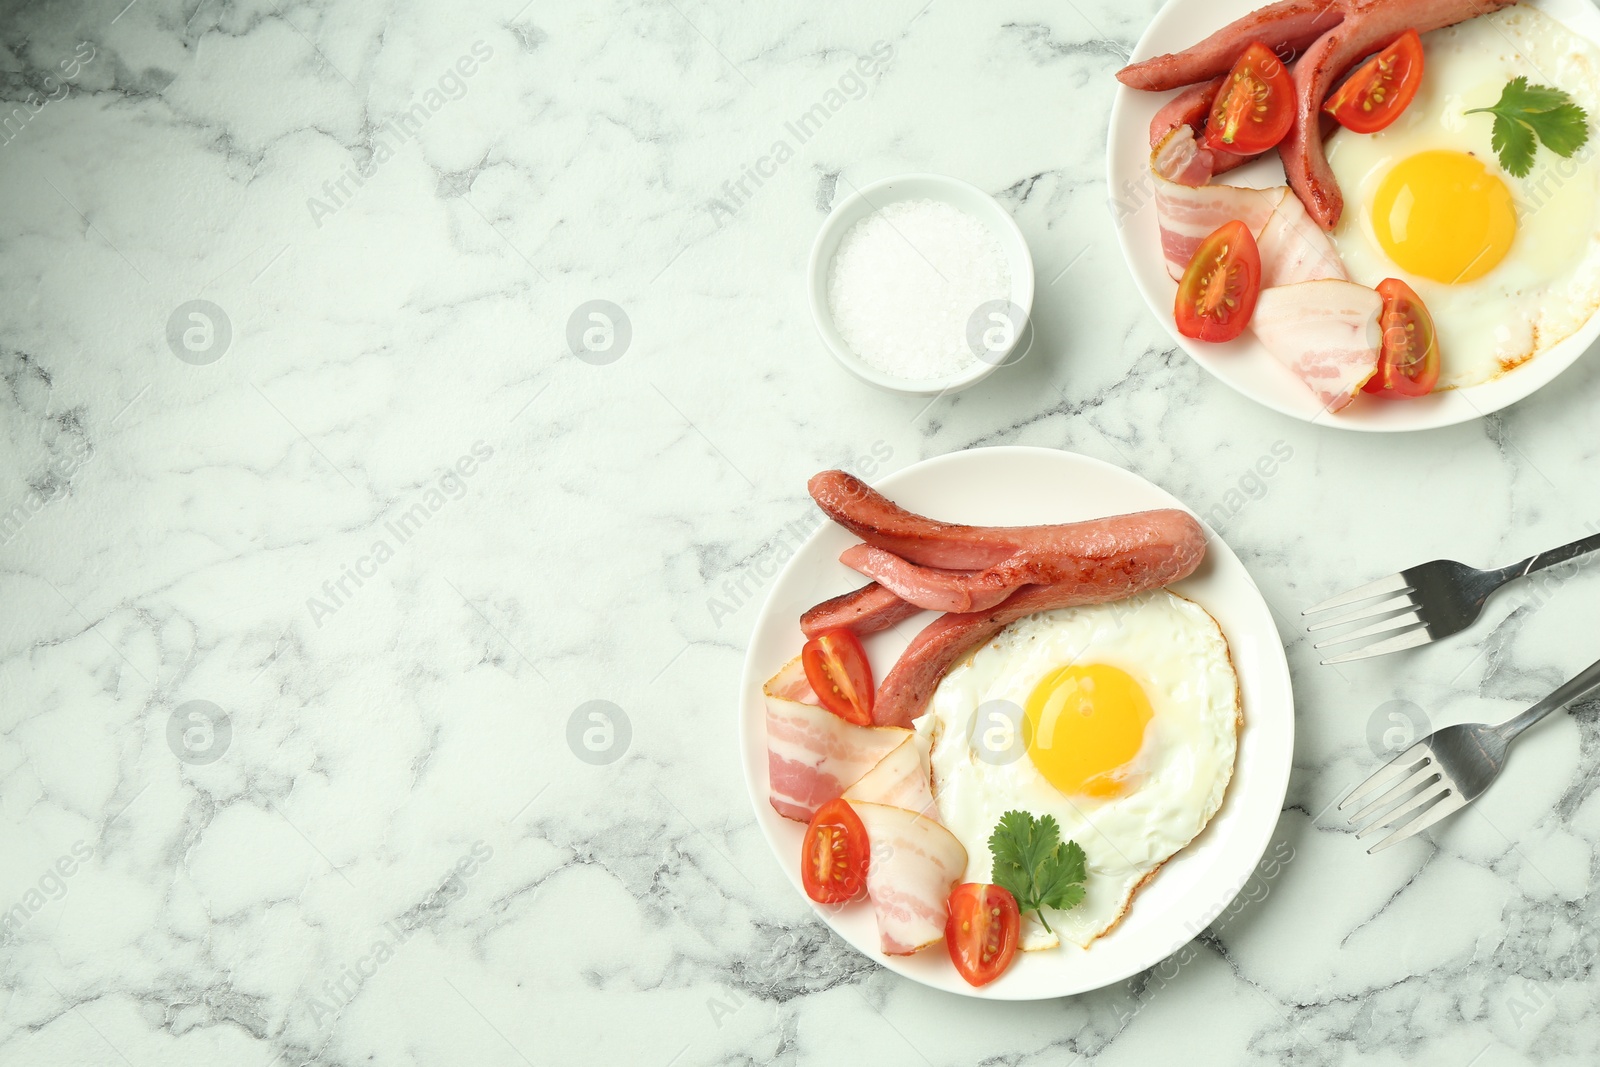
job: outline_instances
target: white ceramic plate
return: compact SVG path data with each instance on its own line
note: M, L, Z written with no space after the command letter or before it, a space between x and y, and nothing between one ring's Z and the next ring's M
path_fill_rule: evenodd
M1574 335L1511 372L1489 382L1408 401L1381 401L1363 397L1338 414L1329 414L1301 381L1269 355L1249 332L1233 343L1207 345L1181 336L1176 329L1171 311L1177 287L1165 270L1149 179L1148 125L1156 110L1176 93L1146 93L1117 84L1110 120L1108 155L1110 202L1124 256L1144 299L1178 345L1208 371L1244 395L1276 411L1309 422L1360 431L1393 432L1448 426L1487 415L1530 395L1565 370L1600 336L1600 315L1595 315ZM1257 0L1171 0L1157 15L1134 50L1133 60L1184 49L1235 19L1265 5ZM1600 12L1590 0L1535 0L1530 3L1584 37L1600 42ZM1224 176L1221 182L1260 187L1284 184L1282 169L1274 152Z
M1241 682L1244 718L1235 770L1223 806L1200 837L1168 863L1134 901L1123 923L1087 950L1070 947L1021 954L1004 976L982 989L970 987L957 974L942 943L908 958L882 955L870 903L862 901L837 911L817 909L824 921L864 955L918 982L954 993L995 1000L1043 999L1088 991L1122 980L1160 962L1206 928L1249 881L1279 819L1290 769L1293 743L1293 697L1283 648L1268 607L1239 559L1215 536L1197 573L1172 588L1211 611L1227 637ZM882 479L876 486L897 503L935 518L977 524L1008 525L1067 522L1152 508L1184 507L1175 498L1134 474L1086 456L1036 447L993 447L954 453L924 461ZM741 751L750 798L763 833L802 900L798 860L804 826L778 816L770 805L762 683L800 652L804 639L797 622L805 608L862 584L862 579L836 559L856 539L827 522L793 556L774 582L752 635L741 682L739 715ZM917 630L935 615L926 613L865 641L877 677L881 678Z

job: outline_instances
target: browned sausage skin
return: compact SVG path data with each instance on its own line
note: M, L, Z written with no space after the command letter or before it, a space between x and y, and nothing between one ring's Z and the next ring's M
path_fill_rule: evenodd
M1038 612L1090 603L1111 601L1174 582L1193 572L1203 556L1204 540L1188 551L1167 556L1165 564L1119 586L1106 585L1096 589L1073 585L1027 586L988 611L960 614L946 614L933 621L918 634L879 685L872 714L876 725L909 726L922 712L942 678L957 662L1015 621Z
M1163 509L1067 524L1014 527L983 527L939 522L899 507L856 478L841 471L825 471L810 479L811 494L827 515L867 543L846 551L845 560L873 572L880 581L811 609L801 621L808 637L833 622L865 633L864 619L880 630L919 610L915 599L927 605L974 605L982 608L944 614L922 630L880 684L873 714L876 724L906 726L919 714L951 665L1012 622L1041 610L1117 600L1176 581L1192 573L1205 555L1205 533L1195 517L1177 509Z
M925 609L969 613L995 606L1016 590L1028 585L1072 585L1090 592L1141 582L1144 572L1160 573L1166 565L1165 555L1203 553L1203 534L1196 520L1185 511L1162 509L1051 527L1002 528L1015 535L1020 546L1006 559L981 571L959 571L921 566L874 545L856 545L841 555L841 561L871 578L901 598Z
M861 636L887 629L923 610L909 603L877 583L873 582L861 588L815 605L802 615L800 622L803 633L809 639L826 630L843 627Z
M1293 65L1297 115L1288 135L1278 147L1288 183L1322 228L1332 230L1342 213L1342 195L1324 154L1321 106L1340 78L1361 60L1387 46L1408 28L1425 34L1508 6L1516 0L1280 0L1231 23L1190 48L1131 64L1117 73L1118 79L1133 89L1164 91L1202 83L1227 71L1247 46L1260 40ZM1177 127L1176 110L1161 120L1169 132Z

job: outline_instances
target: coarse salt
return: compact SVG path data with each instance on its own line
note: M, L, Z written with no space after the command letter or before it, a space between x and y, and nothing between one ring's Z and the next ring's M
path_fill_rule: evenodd
M1011 281L1009 263L998 239L986 225L949 204L929 199L893 202L854 224L843 236L831 265L828 282L828 308L841 339L865 363L888 376L915 381L942 379L968 369L979 358L969 338L969 328L984 305L1008 300Z

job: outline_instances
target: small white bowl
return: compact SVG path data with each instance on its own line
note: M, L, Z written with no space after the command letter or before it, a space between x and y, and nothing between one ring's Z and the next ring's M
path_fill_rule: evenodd
M1034 289L1034 268L1026 241L1010 214L992 197L964 181L935 174L912 174L884 179L864 187L837 205L826 219L812 246L809 263L810 308L818 333L837 361L856 377L883 390L908 395L928 396L958 391L984 379L998 367L1022 358L1032 342L1031 312ZM828 302L828 282L834 256L844 235L859 221L892 202L928 199L948 204L986 225L998 240L1008 262L1012 282L1008 299L1024 321L1011 323L1009 345L983 351L972 365L954 375L936 379L914 380L888 375L866 364L842 339L833 321ZM1021 352L1013 358L1021 342Z

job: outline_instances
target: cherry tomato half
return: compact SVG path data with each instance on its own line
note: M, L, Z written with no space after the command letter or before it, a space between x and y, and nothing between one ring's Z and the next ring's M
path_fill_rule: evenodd
M1257 154L1275 146L1289 133L1297 104L1293 82L1284 64L1272 50L1260 43L1251 43L1241 55L1217 92L1203 136L1205 148L1244 155Z
M1358 133L1376 133L1395 121L1415 97L1423 75L1423 48L1416 30L1411 28L1355 70L1325 103L1324 110L1346 128Z
M822 806L813 817L803 838L801 863L803 884L809 898L820 903L842 903L856 898L865 892L871 845L863 823L846 800L836 799Z
M806 642L802 651L802 665L807 679L823 707L849 722L860 725L871 725L874 694L874 682L871 667L859 638L847 628L825 630Z
M1433 320L1419 297L1404 281L1387 278L1376 287L1384 301L1379 320L1382 336L1378 368L1363 387L1364 391L1405 398L1419 397L1431 393L1440 374L1440 352Z
M973 986L982 986L998 977L1009 965L1017 951L1021 922L1020 912L1014 896L1001 886L977 883L964 883L954 888L947 902L946 944L952 960L963 979Z
M1179 331L1185 336L1210 342L1224 342L1238 337L1249 323L1260 289L1261 261L1256 243L1248 228L1242 222L1235 220L1224 224L1203 241L1192 258L1179 284L1174 313Z

